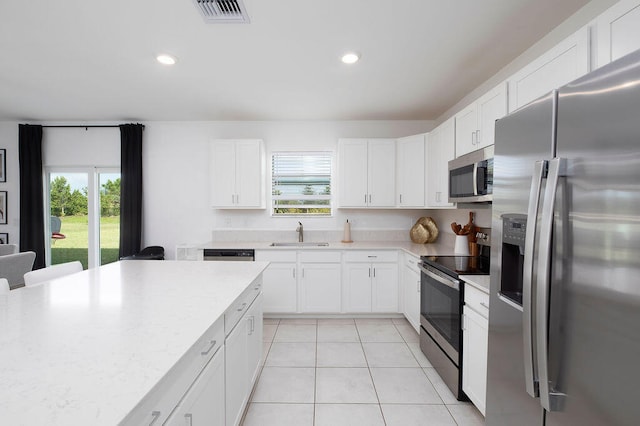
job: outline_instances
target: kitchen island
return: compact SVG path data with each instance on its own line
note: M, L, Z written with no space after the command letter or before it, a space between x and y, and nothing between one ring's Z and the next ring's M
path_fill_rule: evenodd
M263 262L237 264L224 262L122 261L51 281L38 286L21 288L0 299L0 423L15 425L110 425L134 422L136 411L153 404L156 396L178 391L176 405L208 361L193 362L190 357L207 351L200 348L210 342L203 340L213 330L223 339L217 342L217 350L241 318L242 309L260 294L261 274L268 264ZM165 411L161 415L151 414L161 420L170 414ZM236 304L244 301L244 305L236 310ZM210 352L216 344L211 339Z

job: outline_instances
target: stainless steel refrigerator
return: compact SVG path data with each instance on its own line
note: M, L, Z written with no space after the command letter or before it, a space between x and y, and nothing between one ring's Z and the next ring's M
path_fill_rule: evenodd
M636 52L593 72L533 102L496 123L492 225L493 245L492 249L486 421L488 425L640 425L640 52Z

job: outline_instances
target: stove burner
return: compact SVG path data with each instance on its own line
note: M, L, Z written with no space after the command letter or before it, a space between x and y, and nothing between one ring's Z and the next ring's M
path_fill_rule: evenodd
M421 256L422 261L446 273L455 277L459 275L488 275L490 271L489 259L487 257L477 256Z

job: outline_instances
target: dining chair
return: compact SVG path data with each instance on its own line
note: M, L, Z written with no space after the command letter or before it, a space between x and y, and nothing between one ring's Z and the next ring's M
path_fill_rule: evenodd
M11 254L0 256L0 278L6 278L11 288L23 285L24 283L24 274L32 270L36 256L36 252L31 251Z
M77 261L70 262L54 265L44 268L28 272L24 274L24 281L26 286L30 286L36 284L53 279L79 272L83 270L81 262Z
M10 287L8 282L6 278L0 278L0 296L8 294L10 290Z

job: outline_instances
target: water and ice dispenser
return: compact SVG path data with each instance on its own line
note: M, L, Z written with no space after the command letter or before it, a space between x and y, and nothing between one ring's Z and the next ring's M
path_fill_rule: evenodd
M525 240L527 221L527 216L522 214L505 214L501 216L503 220L502 239L502 248L500 293L505 297L521 306L522 304L523 278L523 272Z

